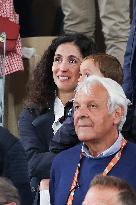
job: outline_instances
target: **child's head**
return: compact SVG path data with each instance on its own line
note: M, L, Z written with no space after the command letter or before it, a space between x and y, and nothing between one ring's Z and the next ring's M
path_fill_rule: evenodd
M86 76L92 75L96 75L105 77L110 78L114 80L120 84L122 84L123 77L123 73L121 65L117 59L116 58L116 57L106 54L98 54L94 55L91 55L83 59L83 60L80 66L80 73L81 75L80 80L81 80Z

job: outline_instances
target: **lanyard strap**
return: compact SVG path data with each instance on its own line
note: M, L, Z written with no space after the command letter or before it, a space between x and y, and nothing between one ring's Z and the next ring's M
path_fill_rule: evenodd
M80 170L81 162L82 157L83 159L83 154L81 150L80 157L80 158L75 172L72 183L70 190L70 193L68 198L67 205L72 205L72 202L74 198L74 194L76 189L78 186L78 178ZM103 172L103 176L106 176L117 163L121 157L122 151L126 145L127 143L127 141L123 138L122 137L121 147L120 149L109 163Z

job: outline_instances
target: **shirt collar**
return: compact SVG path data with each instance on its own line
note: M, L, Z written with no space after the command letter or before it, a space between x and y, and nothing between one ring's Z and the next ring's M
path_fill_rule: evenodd
M56 96L54 104L54 108L55 122L57 122L60 118L64 116L64 106L61 100L57 97Z
M57 97L56 96L54 103L54 113L55 119L52 125L53 130L54 134L58 131L57 130L61 127L62 124L59 122L59 118L60 120L64 115L64 106L60 99Z
M97 156L95 157L90 154L89 150L85 144L86 143L83 143L82 148L82 152L84 155L85 156L89 158L103 158L111 155L116 153L118 150L119 152L119 150L121 146L122 139L123 137L121 133L119 133L119 135L117 139L113 145L109 148L101 153Z
M61 124L60 119L64 117L64 112L66 115L65 111L67 110L67 107L69 111L69 106L72 102L73 105L73 99L68 101L65 106L63 104L61 100L56 96L54 103L54 113L55 119L52 125L53 130L54 134L56 133L58 129L62 126L62 122Z

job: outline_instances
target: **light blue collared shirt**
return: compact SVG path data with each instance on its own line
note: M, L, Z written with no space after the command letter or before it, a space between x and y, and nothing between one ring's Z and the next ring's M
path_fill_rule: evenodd
M113 145L109 148L101 153L97 156L95 157L90 154L89 150L85 144L86 143L83 143L82 148L82 152L84 155L85 156L89 158L89 157L92 158L103 158L111 155L116 153L117 152L118 152L121 147L122 138L123 138L122 134L120 132L119 135L117 139Z

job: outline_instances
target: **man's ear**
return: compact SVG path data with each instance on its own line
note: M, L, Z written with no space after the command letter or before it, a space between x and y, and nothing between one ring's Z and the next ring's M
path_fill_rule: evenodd
M124 108L122 106L118 106L113 113L114 124L117 125L119 124L124 114Z

